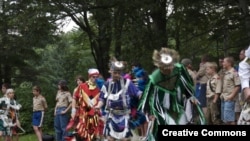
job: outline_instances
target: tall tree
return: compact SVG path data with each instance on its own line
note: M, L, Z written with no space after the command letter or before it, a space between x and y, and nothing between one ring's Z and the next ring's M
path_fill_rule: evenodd
M111 12L110 12L113 5L113 3L109 1L98 0L94 1L55 1L51 2L63 13L62 17L66 17L68 16L78 25L80 29L87 33L89 39L91 51L92 54L96 63L97 67L105 77L109 76L108 71L109 68L107 63L109 60L109 54L112 38L111 40L112 34L112 27L111 29L112 23ZM95 26L91 25L94 23Z
M29 66L27 63L27 60L31 60L36 61L39 57L34 50L34 48L40 48L45 47L46 44L54 40L55 33L56 27L51 18L44 9L41 9L41 4L36 1L25 1L5 0L1 0L0 3L1 10L0 11L0 19L1 23L0 28L0 49L1 53L0 56L1 60L0 63L1 71L0 78L2 84L2 81L11 83L13 80L18 83L23 81L24 79L28 79L33 80L38 73L34 71L33 66Z
M132 47L124 44L124 37L129 36L134 40L133 35L136 35L135 31L142 33L142 30L134 30L136 28L146 30L145 34L137 36L147 40L143 40L145 46L151 50L157 47L167 46L167 36L166 25L167 21L166 14L167 12L166 7L171 5L172 0L165 0L159 1L149 0L145 0L144 3L137 1L129 0L123 1L119 0L117 1L99 0L91 1L85 0L83 1L55 1L51 2L65 15L62 16L68 16L78 25L80 29L87 33L89 39L91 50L98 68L105 77L109 76L108 72L109 68L108 63L111 55L113 55L118 59L125 59L121 57L127 54L122 54L122 50L127 50ZM130 34L123 34L127 31L134 31L134 33ZM134 43L133 45L143 46L143 44ZM135 23L139 21L139 24ZM133 26L134 23L137 26Z

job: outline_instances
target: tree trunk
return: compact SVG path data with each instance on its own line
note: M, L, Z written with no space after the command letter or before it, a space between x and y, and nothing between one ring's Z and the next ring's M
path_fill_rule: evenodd
M0 83L11 83L11 68L9 64L7 63L10 58L8 58L7 48L8 38L8 24L6 20L6 15L7 15L5 11L5 3L4 1L0 1L0 9L2 12L1 14L0 12L1 20L0 18L1 23L0 32L0 51Z
M125 19L124 12L124 10L123 5L119 7L118 7L115 13L114 14L114 34L115 50L115 57L119 60L121 60L120 56L122 55L121 52L122 41L121 40L122 35L122 31Z
M151 9L151 16L153 20L152 33L155 40L155 41L159 41L158 42L154 42L154 44L156 48L167 47L167 35L166 26L167 22L166 17L167 12L166 9L166 0L162 0L160 1L156 1L158 2L153 1L154 4L151 5L153 5Z
M82 9L87 11L83 11L84 14L81 21L78 17L71 13L69 13L73 11L67 10L67 7L64 7L64 9L75 23L85 32L87 33L89 39L91 51L92 54L97 67L104 78L108 78L109 76L109 65L108 67L109 61L109 55L112 38L112 21L111 10L110 12L111 7L105 7L107 1L97 0L96 1L95 6L99 8L89 9ZM93 15L93 19L96 21L97 25L97 29L95 29L90 25L89 21L89 17L87 16L89 12L94 14ZM60 6L63 6L59 3L56 3Z
M99 8L101 9L96 9L94 13L94 17L97 22L98 28L98 34L95 39L91 39L91 40L95 40L98 42L94 42L98 44L91 44L92 52L93 55L95 59L97 66L104 78L108 78L109 76L109 65L108 67L110 57L109 55L112 38L112 19L111 12L109 8ZM97 7L99 5L105 5L105 1L99 0L97 0L96 3Z

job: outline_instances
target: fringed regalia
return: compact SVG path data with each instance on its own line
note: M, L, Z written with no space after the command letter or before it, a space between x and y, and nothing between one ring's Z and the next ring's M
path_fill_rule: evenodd
M2 131L4 136L12 136L12 129L16 126L15 124L14 117L15 119L17 115L16 112L17 111L22 107L19 103L18 105L15 100L12 100L7 97L8 96L3 96L5 97L0 98L0 131Z
M250 103L246 101L243 106L242 109L239 119L237 122L237 125L250 125Z
M146 87L143 95L140 101L139 110L142 110L150 115L153 115L155 118L155 120L149 123L149 127L150 133L146 136L148 136L148 140L152 141L157 140L157 136L158 126L156 125L175 125L198 124L205 124L205 120L203 112L197 104L193 104L194 99L194 86L193 81L184 66L178 63L174 64L173 71L168 75L163 75L159 69L155 70L149 77L149 82ZM195 111L198 119L195 119L194 113Z
M91 84L91 82L87 81L87 82L80 85L79 85L74 97L76 100L78 107L76 113L76 115L77 123L75 128L77 133L77 137L85 141L91 141L97 137L101 137L100 136L103 132L103 128L104 124L100 117L101 117L101 113L93 107L97 105L100 94L100 92L99 88L95 85Z
M103 86L101 90L101 93L100 100L104 103L106 112L107 112L107 120L105 125L104 134L119 140L120 139L132 137L131 128L136 126L139 125L130 120L131 118L131 97L138 98L140 94L141 96L141 91L128 79L121 78L120 80L114 81L112 79L106 82Z

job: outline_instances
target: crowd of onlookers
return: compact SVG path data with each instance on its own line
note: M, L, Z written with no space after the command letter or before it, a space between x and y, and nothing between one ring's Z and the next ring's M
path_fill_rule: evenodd
M240 117L240 114L242 110L244 102L244 96L241 90L241 83L240 78L238 73L239 67L239 63L236 63L232 56L227 56L218 60L219 64L216 60L211 61L207 55L204 55L201 60L198 72L192 70L192 61L187 58L183 59L182 62L186 67L188 71L192 77L195 83L195 95L199 101L205 115L206 119L208 125L223 125L227 124L232 125L236 125ZM245 58L245 48L239 52L239 61L242 62Z

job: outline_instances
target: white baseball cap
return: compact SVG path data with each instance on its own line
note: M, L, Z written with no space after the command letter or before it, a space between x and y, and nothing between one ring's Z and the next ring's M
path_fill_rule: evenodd
M90 76L92 76L97 75L98 77L99 73L98 69L94 68L92 68L88 70L89 77Z

